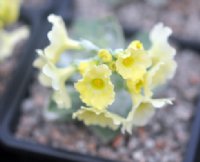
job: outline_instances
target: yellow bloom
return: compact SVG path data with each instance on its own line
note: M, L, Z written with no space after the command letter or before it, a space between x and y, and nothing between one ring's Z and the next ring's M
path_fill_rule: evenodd
M151 61L150 58L147 53L143 50L135 50L131 48L128 48L124 53L120 53L118 56L116 63L116 69L119 74L125 79L138 80L142 78L145 73L147 68L151 65Z
M155 75L156 75L158 70L159 70L163 63L162 62L154 66L150 69L147 71L146 72L142 78L138 80L129 80L131 79L126 80L127 86L130 93L134 95L143 95L147 98L151 98L153 94L152 91L154 87L154 83L156 79L155 80Z
M89 69L90 69L96 65L96 62L92 60L87 60L89 61L84 61L80 62L79 66L78 64L78 69L81 75L84 75L88 70Z
M108 66L109 66L109 67L112 71L116 71L116 65L115 61L111 61L113 62L110 62Z
M134 81L129 79L127 81L126 79L127 87L128 89L131 94L133 101L134 104L138 104L142 99L146 99L145 100L149 99L153 97L153 92L152 92L155 87L154 84L155 75L156 75L158 70L159 70L162 63L160 63L148 70L141 79L137 80Z
M149 53L152 59L153 67L161 62L163 63L160 67L155 76L154 82L154 86L156 86L164 83L169 79L170 79L174 76L175 72L177 66L175 60L174 62L174 58L176 51L168 42L168 39L172 32L172 31L170 28L166 27L161 23L159 23L153 28L150 34L150 39L152 43L152 46L150 50L149 49Z
M133 106L132 110L129 113L127 119L123 121L122 127L121 129L123 133L126 131L131 134L133 126L143 126L147 124L155 113L155 108L160 108L166 105L167 104L172 104L171 99L148 99L146 100L139 100L141 101L136 104L138 105Z
M46 87L51 87L52 83L51 79L42 72L39 72L38 77L38 79L40 83L41 84Z
M48 63L43 67L42 72L51 79L52 83L52 87L54 90L58 90L62 88L63 83L65 83L68 78L74 73L75 69L75 68L71 66L66 68L58 68L53 64L49 62L50 63Z
M67 89L65 84L62 84L62 88L61 86L60 89L53 92L53 99L56 103L58 106L58 108L64 108L68 109L71 108L72 102L71 104L71 99L69 93L67 93Z
M42 69L43 67L48 61L43 51L39 49L37 50L36 51L37 55L38 53L38 57L34 60L33 65L35 67L39 69Z
M11 0L13 1L7 0L0 0L0 28L6 25L8 25L13 23L18 19L20 6L20 0Z
M162 65L161 63L160 67L156 73L155 74L153 79L152 77L152 84L153 82L152 86L155 87L156 87L165 83L166 83L166 81L172 78L173 78L173 77L175 74L177 66L177 62L176 64L175 60L172 59L170 60L167 61L167 59Z
M19 28L14 31L12 31L8 32L2 29L0 29L0 43L1 41L0 48L0 62L2 61L11 55L16 45L19 41L20 40L27 38L29 34L29 31L27 27L25 26Z
M77 118L78 120L82 121L87 125L98 125L102 127L108 127L114 130L115 130L119 127L123 120L123 118L104 109L105 110L101 110L96 108L92 108L82 107L82 108L73 114L73 118Z
M47 62L50 62L50 60L48 60L48 57L47 59L43 51L41 50L36 50L36 51L38 55L38 57L34 60L33 65L35 67L41 70L42 70L45 65L49 63ZM52 86L52 82L51 78L50 78L45 74L41 71L40 73L39 71L38 78L38 79L40 83L41 84L46 87L50 87Z
M92 67L84 74L83 79L79 80L75 85L75 87L80 94L80 97L84 103L85 103L89 106L91 106L99 109L103 109L105 108L113 102L115 94L114 91L114 87L110 80L111 71L110 70L107 65L102 64L102 65Z
M53 98L58 105L58 107L63 108L71 108L71 101L69 95L67 91L66 86L65 84L68 78L74 73L75 69L74 67L61 68L57 68L54 64L50 63L47 63L43 68L42 70L43 74L47 76L46 80L43 80L44 83L42 84L49 86L49 82L51 81L51 85L54 91L53 96ZM47 82L44 82L45 81Z
M127 86L129 90L130 91L132 92L130 93L139 94L140 94L142 90L143 86L144 88L145 82L144 84L145 81L143 76L142 78L138 80L133 80L135 81L131 80L127 80Z
M128 47L129 48L136 50L143 50L144 48L143 49L143 45L139 40L136 40L132 41Z
M48 16L48 21L53 24L52 29L48 34L48 38L50 42L50 45L45 48L44 51L45 55L53 62L55 63L60 59L60 55L66 50L73 49L80 49L81 47L79 43L79 42L76 41L69 38L67 32L64 21L62 19L60 16L57 16L53 14L52 14Z
M98 53L98 57L105 63L111 62L112 60L112 56L109 51L105 49L101 49Z

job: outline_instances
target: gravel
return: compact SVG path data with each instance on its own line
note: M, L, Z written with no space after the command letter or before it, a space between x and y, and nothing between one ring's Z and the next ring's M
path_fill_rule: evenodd
M155 0L126 0L122 1L106 0L76 0L76 4L77 9L76 16L78 18L83 18L92 19L101 18L109 15L113 15L117 16L122 26L135 29L140 29L145 31L149 31L157 22L162 22L166 25L171 27L174 32L174 35L187 40L200 41L200 34L199 30L200 22L200 13L199 15L200 7L200 0L161 0L163 1ZM108 2L114 2L115 5L107 5L109 4L114 4Z
M107 144L100 142L100 139L81 123L75 122L53 122L47 121L43 114L48 96L49 92L48 90L44 88L36 81L30 86L30 96L24 100L21 109L21 116L15 134L16 138L23 140L27 140L34 143L39 143L51 147L64 149L111 159L114 159L125 162L153 162L157 161L164 162L182 162L187 148L187 144L190 136L191 126L195 110L195 101L196 101L200 91L200 65L200 56L195 52L188 50L179 50L176 59L178 63L178 68L174 79L167 85L161 88L157 92L158 96L163 97L175 97L175 101L174 105L158 110L150 122L144 127L134 128L132 135L124 135L120 134L111 142Z

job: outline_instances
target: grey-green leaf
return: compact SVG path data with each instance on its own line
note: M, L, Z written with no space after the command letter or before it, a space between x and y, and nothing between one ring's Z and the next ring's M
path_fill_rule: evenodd
M123 48L124 46L124 41L125 43L123 32L121 27L118 22L116 18L111 16L108 16L108 17L100 19L94 20L80 19L76 20L74 24L72 33L74 33L74 37L76 38L80 38L87 39L97 45L98 47L103 48L110 48L114 49L119 48Z
M107 143L108 143L114 139L120 132L120 131L119 129L114 131L114 130L109 129L111 128L103 128L99 126L91 126L89 127L92 132L102 141L100 142Z

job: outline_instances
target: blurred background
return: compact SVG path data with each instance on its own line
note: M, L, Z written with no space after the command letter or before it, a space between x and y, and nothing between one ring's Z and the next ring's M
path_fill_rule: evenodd
M37 91L42 88L39 84L34 82L31 88L29 88L29 97L26 98L21 105L21 116L15 133L15 137L21 140L28 140L52 147L65 149L78 152L126 162L183 162L188 152L188 144L191 137L192 124L197 113L197 103L199 99L200 91L200 33L199 29L200 25L200 0L108 0L75 0L67 6L62 5L62 12L56 12L71 19L71 23L65 23L68 27L70 37L77 39L81 37L92 41L103 48L123 48L134 39L138 39L142 41L147 49L151 46L148 33L157 22L162 22L173 30L173 34L170 38L170 42L177 50L176 59L178 66L175 77L166 85L156 91L157 97L174 97L175 101L173 106L168 106L162 110L158 110L155 116L145 127L134 128L132 136L119 134L111 142L107 143L102 142L90 132L84 129L80 129L80 124L77 128L73 123L68 124L68 131L65 123L51 123L45 120L43 116L37 114L43 111L41 101L47 92L46 90ZM36 8L43 5L47 5L48 1L42 0L24 0L21 6L33 6ZM0 62L0 79L3 72ZM47 12L51 13L51 10Z

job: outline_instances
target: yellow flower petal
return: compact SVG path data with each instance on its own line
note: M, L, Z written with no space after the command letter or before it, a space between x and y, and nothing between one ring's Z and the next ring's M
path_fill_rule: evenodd
M67 32L64 21L62 19L60 16L57 16L53 14L52 14L48 16L48 21L52 23L52 29L48 34L48 38L50 42L50 45L45 48L44 51L47 57L53 61L55 64L59 59L61 54L66 50L73 49L77 49L81 48L80 44L76 41L69 38Z
M24 39L28 37L29 33L29 31L27 27L26 26L22 26L24 27L21 27L13 31L10 31L8 32L2 29L0 29L0 43L1 41L0 48L0 62L2 61L11 55L16 45L19 41Z
M172 59L170 60L165 61L165 63L163 63L155 74L153 78L152 79L153 87L155 87L163 84L166 83L167 80L172 79L175 74L177 66L177 63Z
M143 45L139 40L136 40L132 41L128 47L128 48L136 50L143 50L144 48L143 49Z
M74 67L61 68L57 68L54 64L50 63L47 63L43 68L42 70L44 74L50 78L52 82L52 88L56 90L58 90L62 88L63 83L65 83L70 76L74 73L75 69Z
M145 73L147 68L151 65L151 61L150 58L146 52L142 50L126 49L128 50L124 52L126 53L120 53L118 56L116 63L116 69L119 74L125 79L138 80L142 78Z
M108 66L103 64L101 65L92 67L87 71L83 77L83 79L79 80L75 85L75 87L80 94L80 97L84 103L85 103L89 106L95 107L96 108L103 109L105 108L113 102L115 94L114 91L114 87L110 79L111 71L108 67Z
M114 130L116 130L120 125L123 119L119 116L110 112L109 112L106 110L100 110L95 108L91 108L83 107L82 108L73 114L73 118L77 118L78 120L82 121L87 125L98 125L102 127L108 127Z
M12 0L12 2L8 0L0 0L0 17L1 25L2 27L6 25L12 24L13 23L18 19L19 15L20 3L22 2L19 0Z
M51 87L52 83L51 79L42 72L40 72L38 76L38 79L40 83L41 84L46 87Z
M79 66L78 64L78 69L81 75L84 75L88 70L96 65L96 62L92 60L87 60L89 61L84 61L80 62Z
M155 75L154 79L153 80L154 87L158 86L165 83L168 79L170 79L174 76L176 69L177 66L175 60L174 62L174 57L176 53L176 50L169 44L168 39L172 32L172 31L169 27L165 27L162 23L159 23L153 28L150 34L150 39L152 43L152 46L150 50L149 49L149 53L152 59L153 66L155 66L161 62L163 63L160 67L160 68Z
M68 92L67 93L66 85L65 87L64 83L60 89L53 92L53 99L57 104L59 109L60 108L64 108L68 109L71 108L71 99Z
M42 69L43 67L48 61L43 51L39 49L37 50L36 51L37 55L38 53L38 57L34 60L33 65L35 67L39 69Z
M101 49L98 53L98 57L105 63L111 62L112 60L112 56L109 51L105 49Z
M135 126L143 126L147 124L153 116L155 113L155 108L160 108L166 105L167 104L172 104L172 103L171 99L149 99L141 98L140 102L139 102L135 105L129 113L127 119L123 121L122 127L121 129L123 133L126 131L131 134L132 132L132 128Z

